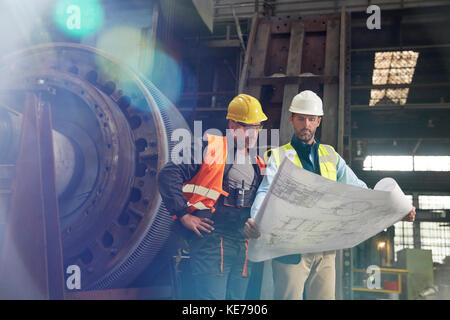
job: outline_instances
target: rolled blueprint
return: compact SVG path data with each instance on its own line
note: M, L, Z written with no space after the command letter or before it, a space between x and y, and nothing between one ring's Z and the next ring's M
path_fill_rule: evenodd
M392 202L396 204L398 211L405 212L405 216L412 210L412 206L411 202L405 195L397 183L393 178L388 177L382 179L375 185L374 190L387 192L391 193L390 197Z
M296 166L290 161L284 160L275 176L255 219L261 233L259 239L252 239L249 244L248 253L249 260L258 262L289 254L320 252L353 247L400 221L411 211L412 205L393 178L385 178L379 181L373 190L354 186L330 180Z

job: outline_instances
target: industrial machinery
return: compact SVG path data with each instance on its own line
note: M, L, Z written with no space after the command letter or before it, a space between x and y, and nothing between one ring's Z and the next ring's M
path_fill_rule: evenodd
M157 172L167 161L173 146L171 135L174 129L188 127L183 118L172 103L147 79L99 50L74 43L51 43L32 47L5 57L0 62L0 165L13 164L16 158L26 92L34 92L42 103L48 103L51 107L56 179L64 267L71 265L79 265L82 275L81 289L124 288L150 265L169 237L173 220L163 205L157 189ZM7 201L2 201L2 212L7 211Z

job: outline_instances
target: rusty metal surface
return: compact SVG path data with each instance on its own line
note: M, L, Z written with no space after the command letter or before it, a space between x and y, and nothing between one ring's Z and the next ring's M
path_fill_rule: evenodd
M339 19L339 15L333 14L328 15L321 15L306 17L302 17L298 15L288 15L285 17L276 17L260 19L260 24L270 24L270 34L267 55L265 60L264 75L259 77L251 76L248 80L249 85L255 86L262 86L261 95L261 101L263 105L264 111L270 115L266 125L267 128L280 128L280 122L284 88L286 84L299 84L299 91L306 90L312 90L322 96L324 84L328 84L337 83L337 76L325 74L325 60L327 25ZM301 71L299 75L287 75L287 68L290 44L291 29L294 22L300 22L304 25L304 33L301 64ZM253 54L253 64L257 64L258 55ZM320 139L320 128L317 135Z

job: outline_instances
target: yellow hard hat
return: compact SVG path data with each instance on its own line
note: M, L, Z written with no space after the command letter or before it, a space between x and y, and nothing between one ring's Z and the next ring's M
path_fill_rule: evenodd
M227 119L248 124L251 124L261 122L267 120L267 116L263 112L261 105L257 99L249 95L243 94L239 94L229 103L228 108L228 112L226 118Z

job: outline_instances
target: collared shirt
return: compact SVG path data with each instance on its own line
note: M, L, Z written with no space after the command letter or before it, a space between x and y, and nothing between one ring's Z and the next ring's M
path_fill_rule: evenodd
M318 148L320 144L317 140L314 140L312 144L307 144L297 139L294 134L291 140L291 144L297 153L300 159L303 168L311 172L318 174L320 174L320 168L318 160Z
M274 157L270 157L267 164L264 178L259 187L251 209L251 217L255 218L260 207L278 169L278 167ZM363 188L368 188L366 184L358 178L342 157L337 153L338 158L337 165L337 182L348 184ZM318 168L318 150L319 144L317 141L310 147L302 146L296 143L293 137L293 140L296 146L293 145L299 155L303 167L308 170L308 166L304 166L305 155L309 160L309 168L314 168L308 171L319 173L315 170L321 170ZM296 149L301 149L300 154ZM309 150L309 153L303 153ZM310 165L314 163L314 166Z

